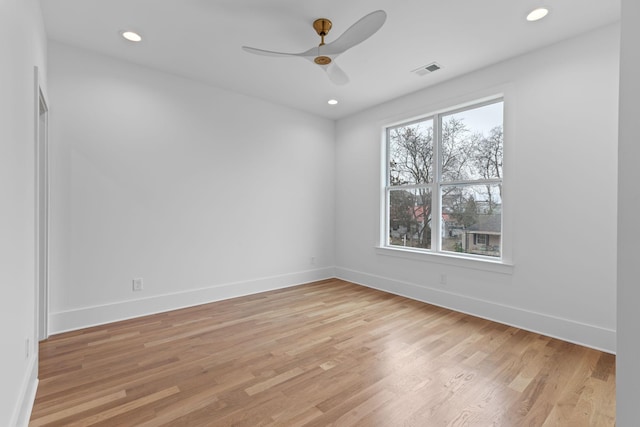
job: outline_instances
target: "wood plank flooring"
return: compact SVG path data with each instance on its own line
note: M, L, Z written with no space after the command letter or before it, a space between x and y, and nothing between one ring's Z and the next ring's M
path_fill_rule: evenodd
M615 426L615 356L602 352L338 280L329 280L135 319L53 336L40 345L40 381L30 426L386 426Z

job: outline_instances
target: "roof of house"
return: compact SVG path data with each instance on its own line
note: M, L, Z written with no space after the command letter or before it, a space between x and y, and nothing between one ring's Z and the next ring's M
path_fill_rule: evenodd
M471 226L466 229L467 232L476 232L497 233L501 233L501 214L497 214L489 215L478 215L478 219L477 223Z

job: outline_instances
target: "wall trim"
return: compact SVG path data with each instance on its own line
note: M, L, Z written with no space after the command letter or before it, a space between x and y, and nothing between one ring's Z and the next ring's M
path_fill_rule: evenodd
M464 313L555 338L565 341L613 354L616 348L616 331L547 314L541 313L501 304L398 280L341 267L335 267L336 277L349 282L383 291Z
M19 393L19 399L12 416L10 426L23 427L28 426L36 395L38 384L38 356L32 356L29 361L29 366Z
M335 277L334 267L327 267L318 269L236 282L232 282L203 288L124 301L52 313L49 318L50 334L55 334L158 313L259 293L284 288L290 287Z

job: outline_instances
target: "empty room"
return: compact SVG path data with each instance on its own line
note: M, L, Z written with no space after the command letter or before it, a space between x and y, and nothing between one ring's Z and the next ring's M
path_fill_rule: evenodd
M590 426L637 426L635 406L640 390L638 323L638 240L640 130L637 125L640 65L640 5L632 0L558 1L353 1L297 2L293 0L0 0L1 226L0 312L3 343L0 425L13 426Z

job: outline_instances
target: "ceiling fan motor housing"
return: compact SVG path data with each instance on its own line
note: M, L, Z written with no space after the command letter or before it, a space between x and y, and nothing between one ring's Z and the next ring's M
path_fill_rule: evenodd
M332 22L328 19L324 18L320 18L316 20L315 20L313 24L313 26L319 36L323 37L327 35L330 30L332 26Z

